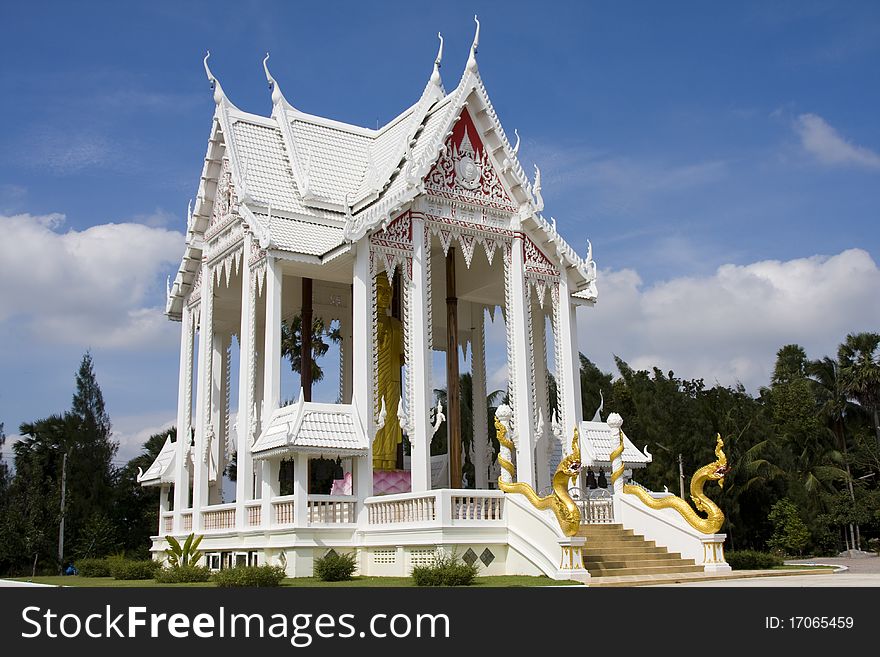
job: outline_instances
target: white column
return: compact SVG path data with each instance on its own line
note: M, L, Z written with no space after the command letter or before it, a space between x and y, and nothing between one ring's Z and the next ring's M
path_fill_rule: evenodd
M251 383L253 379L254 357L253 349L254 319L254 290L248 258L251 248L252 235L247 234L243 245L241 291L241 311L239 335L239 369L236 450L236 514L237 526L240 530L246 527L247 520L244 503L253 498L253 463L251 453L251 429L253 400L251 393Z
M174 498L174 532L179 534L183 532L181 517L181 513L189 507L189 492L190 480L188 464L188 455L191 438L192 414L192 398L194 331L193 313L185 304L182 311L180 351L180 362L177 419L176 464Z
M352 298L352 325L360 328L352 335L352 379L353 401L368 438L368 450L365 456L367 465L372 463L372 441L375 435L373 418L372 353L372 313L374 301L372 297L372 285L369 260L369 238L365 236L356 245ZM354 480L354 491L360 502L372 495L373 484L371 466L358 463ZM365 505L360 505L363 511Z
M413 408L408 410L412 416L413 434L410 438L411 446L411 471L412 493L432 490L430 446L433 435L430 419L430 410L433 397L432 374L432 356L429 344L429 334L433 330L429 323L429 314L426 310L428 299L430 246L425 244L425 226L422 218L412 218L413 249L412 282L409 288L409 320L412 325L407 328L411 337L411 362L407 363L407 377L413 391Z
M295 470L294 477L294 523L297 528L305 527L309 527L308 490L308 469L309 455L297 453L294 457L294 466Z
M530 291L530 304L532 321L533 341L534 375L535 399L537 406L535 413L536 419L540 413L541 422L540 431L537 422L535 426L535 453L537 484L537 490L541 491L550 485L551 472L555 471L556 462L551 464L550 433L551 417L549 409L548 378L546 346L545 339L545 315L535 300L531 300L533 292Z
M265 319L264 376L264 411L262 415L262 430L267 427L273 412L279 407L280 401L281 346L282 288L282 275L280 262L276 259L267 255L267 262L265 288L266 310Z
M209 463L205 460L207 433L214 430L210 427L211 417L211 401L213 342L213 275L206 263L202 262L202 270L199 345L200 350L198 366L196 437L193 458L194 467L193 482L192 531L199 534L202 528L201 508L209 504L208 497L208 471Z
M166 533L164 526L164 519L163 514L168 511L168 498L170 487L167 483L160 486L159 499L158 529L157 536L164 536Z
M279 481L280 458L273 458L261 460L261 504L262 508L261 513L261 523L263 528L269 528L275 524L275 520L271 503L273 499L279 495L280 484Z
M530 377L531 371L530 360L531 356L529 308L527 289L524 277L523 239L518 234L512 244L510 262L507 273L509 290L506 321L513 352L508 356L513 358L513 377L509 383L512 394L514 439L516 446L516 471L517 481L523 482L535 487L534 446L532 420L533 415Z
M488 489L488 458L490 446L488 432L486 399L485 344L484 307L479 304L473 304L471 316L475 320L472 329L471 351L473 434L472 439L473 452L472 456L475 474L475 489Z
M568 283L567 273L563 271L560 280L558 298L556 348L559 354L557 360L561 367L561 372L557 372L557 378L559 405L562 411L559 420L563 429L563 440L570 443L575 427L579 427L583 418L580 382L580 361L577 331L576 307L571 301L571 290Z
M209 481L208 496L208 503L212 505L222 503L222 489L223 471L226 465L225 458L225 450L228 409L226 403L227 364L226 356L231 336L227 333L214 332L213 338L211 405L211 424L214 438L210 447L211 457L216 467L216 477L213 481Z
M352 395L353 362L352 343L352 329L353 323L350 315L351 311L351 295L349 292L349 298L348 303L349 313L349 317L343 317L340 321L340 333L342 340L340 346L340 357L341 361L340 366L340 390L342 403L351 403Z

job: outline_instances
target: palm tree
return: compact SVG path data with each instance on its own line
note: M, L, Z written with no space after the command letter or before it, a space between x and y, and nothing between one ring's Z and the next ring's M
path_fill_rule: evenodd
M842 450L848 488L852 504L856 504L849 461L845 419L853 411L852 404L848 398L847 391L839 363L827 356L820 360L812 361L807 364L806 371L810 379L815 382L816 396L820 404L820 414L825 420L827 428L834 438L838 449ZM860 534L858 526L850 524L849 529L853 546L860 550Z
M316 382L322 380L324 374L322 368L318 365L317 360L326 354L330 345L325 341L325 337L338 344L342 337L338 326L326 329L323 317L315 317L313 321L312 334L312 381ZM301 315L296 315L290 323L282 322L281 339L281 348L282 356L290 359L292 371L297 373L301 372L301 342L302 320Z
M843 344L838 347L838 358L842 377L847 394L858 402L864 409L872 414L874 427L878 444L880 447L880 418L878 418L878 407L880 407L880 350L880 334L867 332L855 334L848 334Z

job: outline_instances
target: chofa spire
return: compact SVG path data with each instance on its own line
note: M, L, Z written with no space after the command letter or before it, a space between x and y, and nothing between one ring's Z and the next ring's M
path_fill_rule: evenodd
M203 65L208 79L214 92L213 96L215 103L219 105L226 97L221 85L210 69L208 64L208 60L210 57L210 51L207 51L203 61Z
M441 65L443 53L443 39L442 34L438 31L439 47L435 60L432 74L430 79L432 83L439 87L442 87L442 83L439 69Z
M476 24L475 34L466 67L468 71L477 72L477 67L476 56L479 44L480 26L479 20L476 14L474 16L474 20Z
M287 109L296 110L285 98L277 82L269 71L267 63L270 57L269 51L267 52L263 61L263 66L266 77L271 93L271 99L274 107L278 107L279 105Z

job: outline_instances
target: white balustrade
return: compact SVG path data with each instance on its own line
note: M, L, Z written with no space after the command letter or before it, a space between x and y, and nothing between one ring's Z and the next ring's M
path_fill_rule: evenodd
M216 531L221 530L234 529L236 518L236 505L233 503L205 507L202 511L202 524L205 531Z
M249 502L245 504L247 527L257 527L261 525L262 519L262 500L257 500L253 502Z
M278 497L272 500L273 514L273 520L275 525L294 525L294 495Z
M324 495L310 495L308 499L309 519L309 524L349 524L357 522L356 511L356 498L352 496Z
M368 524L375 525L416 524L443 525L494 522L502 523L504 519L504 493L500 491L455 490L443 489L426 493L379 496L366 500Z

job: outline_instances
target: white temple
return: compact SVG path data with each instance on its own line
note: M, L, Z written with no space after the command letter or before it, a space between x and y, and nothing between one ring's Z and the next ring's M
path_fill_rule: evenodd
M269 118L244 112L231 103L204 59L216 106L196 200L189 212L183 261L168 291L167 316L181 324L177 441L168 440L153 465L139 477L143 486L161 486L159 527L151 549L161 560L167 536L204 535L201 547L211 567L258 563L282 564L291 576L311 576L314 559L330 550L356 552L361 575L405 575L444 548L481 562L482 574L539 574L587 581L591 578L590 527L623 532L631 528L684 557L698 571L723 568L722 535L696 533L678 515L624 499L622 480L651 459L625 438L618 423L582 420L576 310L597 302L596 269L589 246L579 255L544 217L539 170L530 182L517 159L519 137L512 147L489 99L477 66L478 27L463 74L451 92L441 82L442 37L433 71L418 101L376 131L304 113L289 103L263 61L274 107ZM334 401L312 401L312 334L299 331L300 386L289 403L282 397L282 324L292 325L296 316L303 326L338 327L339 392ZM506 327L507 402L498 409L499 439L505 431L516 448L493 447L486 402L486 323L492 318ZM584 531L567 530L551 508L538 506L526 496L498 489L521 483L547 500L567 497L578 507ZM473 436L461 436L460 371L471 371ZM443 352L448 393L443 407L435 402L433 367ZM594 472L626 471L603 490L586 480ZM225 501L223 479L235 460L234 502ZM575 464L570 484L556 472L565 457ZM445 452L431 455L436 431L445 431ZM550 373L556 381L555 406L551 406ZM612 460L619 436L625 450Z

